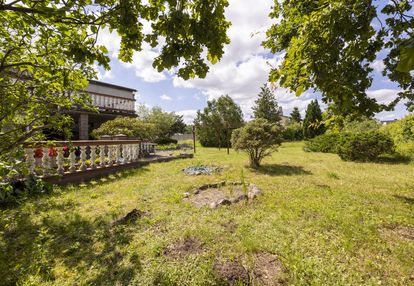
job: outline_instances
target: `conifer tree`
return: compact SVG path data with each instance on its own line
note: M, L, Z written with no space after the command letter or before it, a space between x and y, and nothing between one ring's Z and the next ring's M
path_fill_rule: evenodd
M265 85L261 88L261 92L259 93L258 98L255 102L255 106L252 108L254 113L254 119L262 118L267 120L271 123L279 124L281 120L281 113L280 115L278 104L276 100L275 96L269 88Z
M290 118L291 122L295 122L300 123L302 121L300 112L299 111L298 107L294 107L290 115Z
M325 131L325 127L322 121L322 112L319 105L317 100L313 100L308 106L306 112L305 118L303 123L303 127L304 137L308 139L313 138L324 133Z

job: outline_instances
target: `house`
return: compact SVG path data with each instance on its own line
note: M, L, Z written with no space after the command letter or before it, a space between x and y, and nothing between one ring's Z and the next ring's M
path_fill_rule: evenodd
M107 83L93 80L90 80L88 87L85 90L91 97L92 104L97 108L98 112L88 111L89 110L76 109L69 111L68 114L73 118L75 123L72 131L74 140L86 140L90 139L90 132L98 127L103 123L119 116L129 116L136 117L135 106L135 94L136 90L130 88Z
M390 120L382 120L380 121L382 125L388 125L389 124L397 121L397 119L394 119Z
M280 122L283 127L285 127L289 125L290 121L290 117L283 115L283 109L280 105L279 108L279 112L278 110L281 120Z

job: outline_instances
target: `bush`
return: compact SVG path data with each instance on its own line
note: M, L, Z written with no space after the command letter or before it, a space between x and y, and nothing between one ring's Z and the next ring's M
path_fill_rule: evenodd
M393 153L395 149L393 140L388 136L380 132L376 131L371 131L367 132L363 132L354 134L352 133L343 133L340 137L337 146L337 151L340 158L346 161L375 161L380 155L385 154L389 154Z
M297 122L292 122L284 129L282 134L282 138L287 141L298 141L303 140L303 128L301 123Z
M106 135L114 136L120 134L125 135L129 137L134 137L142 140L147 139L152 139L154 136L154 132L155 126L151 123L146 122L138 118L128 117L118 117L113 120L108 121L104 123L98 128L92 131L92 136L96 138L100 138L101 136Z
M381 127L381 124L377 120L364 117L359 120L348 121L345 121L344 126L342 129L342 132L359 133L361 132L376 131Z
M280 145L282 140L281 137L282 132L280 127L276 124L271 124L265 119L256 119L251 121L244 126L233 131L231 141L235 150L241 150L248 153L251 167L256 168L260 166L260 163L263 158L270 155Z
M177 144L179 142L175 139L169 138L158 138L160 139L156 139L155 142L156 144L161 145Z
M33 175L28 175L23 178L19 175L15 175L16 167L11 167L4 164L0 162L0 173L8 172L7 177L2 177L0 180L0 205L5 204L18 202L19 200L23 199L28 196L36 195L52 191L52 187L50 184L46 183L39 178Z
M337 133L327 133L322 135L321 135L309 140L305 144L304 150L310 152L314 152L333 153L337 153L337 146L339 138L339 134Z
M164 151L165 150L176 150L178 149L178 145L176 144L170 143L172 144L162 145L158 145L156 146L156 150Z
M414 156L414 115L409 115L404 118L387 125L381 127L381 131L390 136L394 141L396 145L396 150L404 155Z

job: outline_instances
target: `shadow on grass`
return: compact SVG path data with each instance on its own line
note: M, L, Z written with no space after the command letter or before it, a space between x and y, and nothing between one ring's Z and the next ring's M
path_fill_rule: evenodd
M414 198L406 196L400 195L394 195L394 197L408 204L410 204L414 205Z
M126 179L133 176L139 175L145 173L149 171L148 167L143 166L145 167L139 167L139 168L122 171L119 171L112 174L100 177L95 178L85 181L79 184L83 187L98 186L103 185L116 181L120 179ZM77 185L69 184L63 188L67 187L72 188Z
M130 177L142 174L150 170L146 167L141 167L139 168L121 171L116 172L112 174L92 179L82 182L81 181L77 184L67 184L59 188L57 192L54 186L53 191L46 191L43 193L37 193L35 194L27 193L23 195L16 198L16 200L12 200L5 202L0 202L0 209L13 209L18 207L23 204L28 202L32 202L44 198L50 198L55 197L61 195L61 192L65 192L65 193L79 190L79 188L87 188L95 186L100 186L116 181L120 179L126 179Z
M132 239L127 226L114 226L108 217L99 217L92 219L84 217L75 211L71 202L56 205L45 203L36 205L36 212L42 212L40 220L34 220L32 210L22 208L17 210L6 218L5 213L0 217L0 263L0 275L3 285L19 285L31 280L41 284L53 281L55 268L60 269L64 264L66 272L77 273L76 284L101 285L128 285L135 275L135 271L140 271L140 264L138 254L127 252L129 241ZM65 213L54 211L55 209L60 210L65 209Z
M309 175L313 174L311 172L306 170L301 166L284 165L274 164L268 164L258 167L260 168L252 169L255 173L260 173L273 176L279 176L286 175L284 176L301 175Z
M408 164L412 161L411 157L403 155L396 153L396 154L380 156L376 161L376 163L389 164L393 165L396 164Z

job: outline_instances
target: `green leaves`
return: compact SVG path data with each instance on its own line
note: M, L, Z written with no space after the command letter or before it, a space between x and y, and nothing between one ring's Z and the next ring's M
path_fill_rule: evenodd
M408 14L412 9L412 1L404 0L389 1L381 11L386 17L385 21L378 23L378 16L380 12L371 0L352 0L348 1L336 0L324 1L302 0L292 0L280 2L275 0L275 6L270 16L275 22L267 32L267 38L263 45L274 53L283 53L283 62L276 68L272 69L269 75L269 81L288 89L299 96L308 89L314 89L321 92L324 102L334 106L331 110L331 115L339 115L350 114L357 116L365 115L370 116L379 111L392 109L399 100L408 99L409 104L414 105L414 78L408 71L413 69L414 63L412 45L408 46L407 42L414 33L414 19ZM386 105L382 105L367 95L367 91L371 86L373 80L371 64L385 48L390 49L384 61L385 65L384 75L399 85L399 89L403 90L398 96L398 100ZM379 24L381 28L376 28Z
M414 70L414 47L402 47L400 51L400 60L397 66L397 71L409 73L411 70Z

